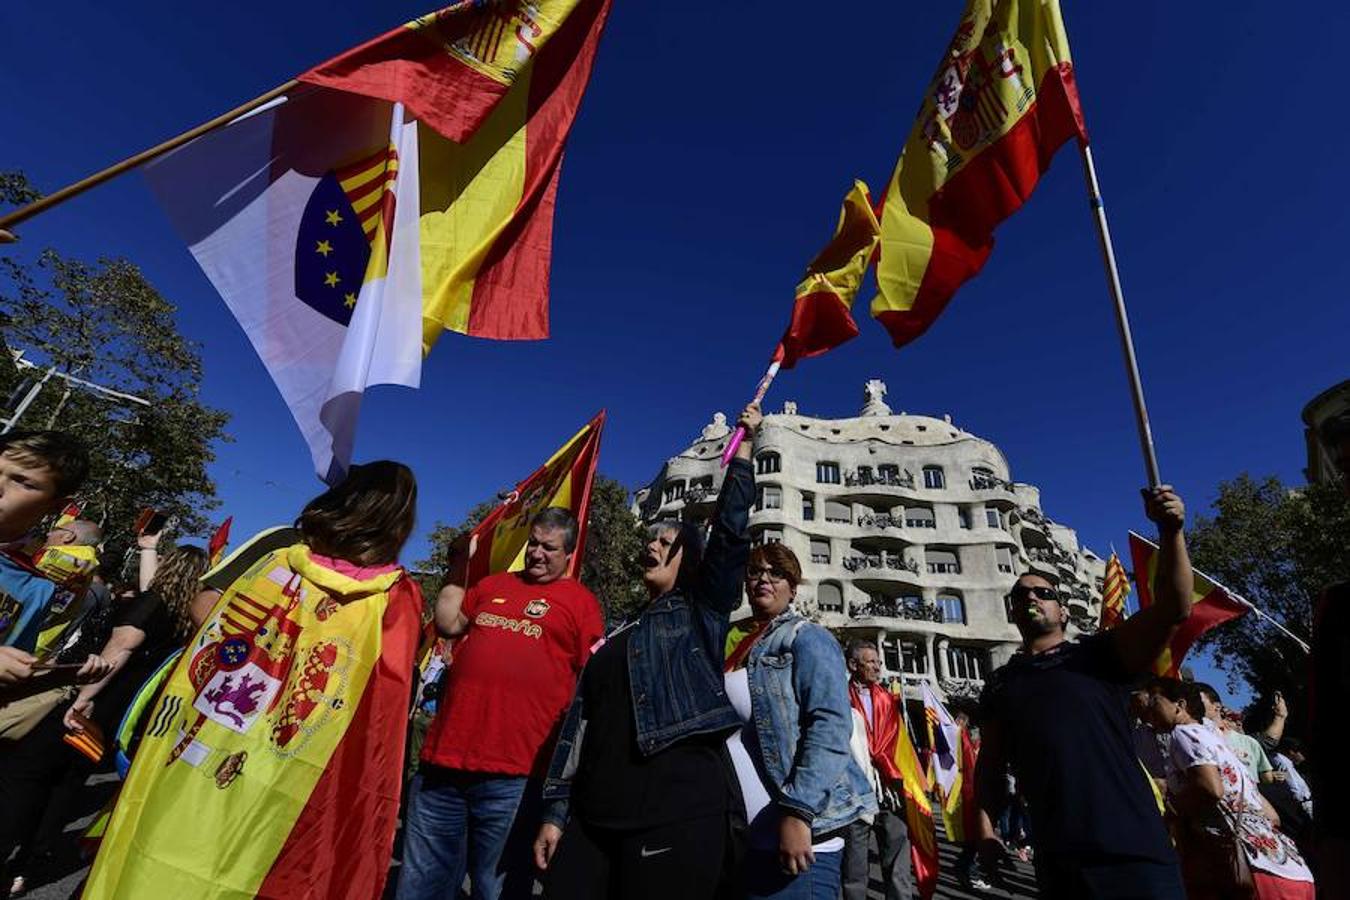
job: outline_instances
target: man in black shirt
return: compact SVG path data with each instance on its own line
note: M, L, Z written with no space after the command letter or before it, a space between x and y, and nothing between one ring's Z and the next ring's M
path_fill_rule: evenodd
M1002 857L1002 847L992 829L1004 800L1005 773L1010 766L1029 807L1040 896L1049 900L1182 900L1185 896L1176 861L1144 769L1135 753L1127 710L1127 692L1133 681L1146 673L1191 609L1193 578L1183 535L1184 505L1169 485L1144 491L1146 512L1160 531L1155 603L1112 630L1073 643L1066 639L1067 613L1060 595L1049 580L1031 572L1019 576L1011 591L1011 613L1024 641L1020 652L989 677L981 701L983 741L976 772L982 850L990 864Z

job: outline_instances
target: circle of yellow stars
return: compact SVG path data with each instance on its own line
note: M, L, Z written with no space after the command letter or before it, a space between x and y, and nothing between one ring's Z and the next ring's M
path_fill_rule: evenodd
M326 259L333 250L331 242L326 240L319 240L315 251ZM327 224L337 227L343 220L339 210L328 210L325 217ZM340 279L336 271L326 273L324 281L327 286L336 288L340 284ZM350 309L354 307L357 300L356 292L346 291L343 296L345 306Z

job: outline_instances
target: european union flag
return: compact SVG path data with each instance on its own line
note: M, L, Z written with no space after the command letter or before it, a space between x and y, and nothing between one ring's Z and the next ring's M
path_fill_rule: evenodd
M365 275L371 248L358 216L335 174L331 170L321 178L311 194L302 214L298 231L294 265L296 297L319 313L343 326L349 324Z

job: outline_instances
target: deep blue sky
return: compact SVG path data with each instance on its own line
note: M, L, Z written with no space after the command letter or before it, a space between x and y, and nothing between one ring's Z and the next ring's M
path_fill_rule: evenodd
M773 3L756 0L698 6L664 0L617 0L566 158L556 224L550 341L506 345L446 335L426 364L422 391L379 389L368 395L356 457L398 457L415 467L421 486L420 531L406 558L420 556L426 531L524 475L601 405L610 410L600 469L633 487L643 483L719 409L732 413L746 399L786 318L794 281L831 231L841 198L855 175L882 191L926 85L963 8L960 2ZM1344 163L1347 127L1327 86L1343 82L1340 40L1350 23L1346 9L1323 5L1316 17L1272 15L1269 3L1185 4L1155 0L1109 4L1064 0L1064 11L1129 301L1162 469L1198 512L1210 503L1217 483L1245 470L1299 481L1303 452L1299 412L1306 399L1345 376L1350 319ZM1144 477L1107 293L1075 150L1065 147L1029 205L1001 229L993 259L924 339L897 353L858 301L863 337L780 378L768 406L793 398L808 415L853 415L866 378L883 377L895 409L943 415L1004 449L1016 478L1040 485L1045 509L1101 553L1144 522L1136 492ZM253 97L299 71L430 8L434 0L94 4L71 1L0 6L0 168L21 168L47 191ZM24 225L21 255L51 244L70 254L130 256L179 307L182 330L203 345L206 399L235 416L212 473L240 534L288 518L318 489L301 439L256 356L135 174Z

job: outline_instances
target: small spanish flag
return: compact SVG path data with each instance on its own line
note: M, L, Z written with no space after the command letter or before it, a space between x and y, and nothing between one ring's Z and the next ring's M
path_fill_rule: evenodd
M1104 580L1100 626L1100 630L1108 630L1123 621L1126 616L1125 601L1130 591L1129 583L1118 555L1113 551L1106 565Z
M1239 617L1249 611L1250 605L1199 571L1194 571L1193 607L1189 618L1178 627L1168 647L1160 654L1153 667L1155 675L1178 678L1181 664L1189 649L1200 636L1215 626ZM1156 577L1158 546L1137 534L1130 531L1129 538L1140 608L1145 609L1153 604L1153 583Z
M940 864L933 808L930 800L928 784L906 726L902 723L897 732L894 761L902 776L902 789L904 797L906 822L911 844L911 857L921 897L927 900L932 897L936 889Z
M208 543L209 566L214 569L220 561L228 544L230 531L232 523L232 515L226 519L212 535Z

